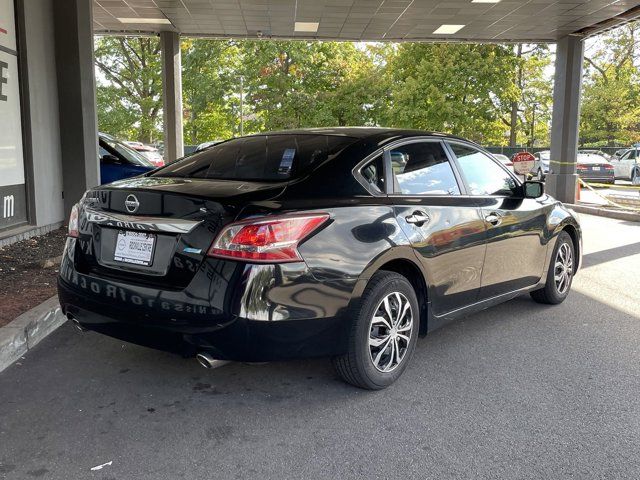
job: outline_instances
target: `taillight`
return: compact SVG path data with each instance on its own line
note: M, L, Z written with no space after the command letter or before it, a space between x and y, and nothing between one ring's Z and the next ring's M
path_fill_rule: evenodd
M605 164L603 165L605 169L606 170L614 170L614 166L609 164Z
M77 238L78 236L79 207L76 203L72 208L68 224L68 236L71 237Z
M587 165L583 164L577 164L577 170L587 170Z
M231 224L223 229L213 243L208 252L208 256L246 260L254 262L272 263L295 262L303 260L296 247L329 219L329 214L319 214L280 216L244 221Z

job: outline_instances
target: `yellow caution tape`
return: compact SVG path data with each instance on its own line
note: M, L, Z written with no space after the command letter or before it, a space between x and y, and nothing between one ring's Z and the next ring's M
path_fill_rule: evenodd
M639 192L640 192L640 185L621 185L603 184L599 183L589 182L589 185L593 186L606 188L614 190L635 190Z
M578 180L582 186L586 187L609 204L617 208L625 210L640 211L640 208L633 207L629 206L625 206L621 205L602 195L597 191L589 184L585 182L579 178ZM596 184L592 185L602 185L608 187L611 185Z

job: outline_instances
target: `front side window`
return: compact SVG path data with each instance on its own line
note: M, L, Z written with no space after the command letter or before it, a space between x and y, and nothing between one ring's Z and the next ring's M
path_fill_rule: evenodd
M512 195L516 193L518 186L516 182L511 175L507 172L492 159L482 152L474 148L465 145L455 144L450 144L451 147L458 160L460 167L469 187L471 195Z
M393 174L394 192L406 195L459 195L460 191L455 175L443 148L440 142L416 142L394 148L390 152Z

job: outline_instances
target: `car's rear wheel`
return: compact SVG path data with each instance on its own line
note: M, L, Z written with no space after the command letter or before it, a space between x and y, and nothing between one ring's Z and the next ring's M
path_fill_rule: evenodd
M414 351L419 329L419 306L414 289L406 278L394 272L379 271L373 276L366 288L354 313L354 322L351 328L347 353L332 360L338 374L347 382L361 388L375 390L386 388L398 379L405 369Z
M558 304L564 301L570 290L576 265L575 256L575 251L572 239L566 231L562 231L559 235L553 254L546 281L544 288L531 292L531 296L537 303L552 304Z

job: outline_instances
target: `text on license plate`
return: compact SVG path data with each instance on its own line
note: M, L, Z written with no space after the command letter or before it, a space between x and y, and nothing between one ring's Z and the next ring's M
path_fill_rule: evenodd
M601 167L597 166L593 166L592 169L594 171L600 171L601 169Z
M126 231L120 231L117 236L114 257L115 261L140 265L149 266L152 262L155 240L155 236L146 233Z

